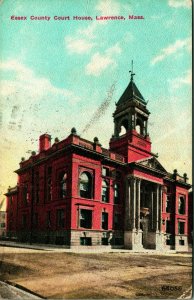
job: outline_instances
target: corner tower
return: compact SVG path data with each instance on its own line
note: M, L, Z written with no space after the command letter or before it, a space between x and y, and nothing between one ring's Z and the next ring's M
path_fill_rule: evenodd
M110 150L114 151L121 154L125 156L126 162L133 162L137 160L145 158L153 155L151 152L151 144L148 132L148 121L150 113L147 108L147 103L134 82L133 77L135 74L131 70L131 78L129 83L127 87L117 103L116 104L116 109L113 114L114 122L114 134L110 141Z

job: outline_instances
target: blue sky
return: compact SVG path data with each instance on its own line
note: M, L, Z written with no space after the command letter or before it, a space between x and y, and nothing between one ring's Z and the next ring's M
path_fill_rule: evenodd
M53 140L56 136L61 139L66 138L73 126L81 134L88 121L107 96L107 92L113 83L116 83L111 103L99 120L92 125L82 136L92 140L96 135L104 147L108 147L109 140L113 132L113 125L112 114L115 108L115 104L128 84L130 77L131 59L134 61L135 82L144 97L148 101L148 108L151 112L149 127L149 131L153 145L153 151L159 153L159 160L170 172L176 167L180 173L187 172L191 179L191 5L189 0L98 0L60 0L43 0L39 1L20 0L16 1L0 0L0 17L1 21L0 36L0 64L1 138L1 151L0 155L3 159L3 165L1 169L0 200L8 185L16 184L17 179L12 170L18 169L18 164L22 156L28 157L31 150L38 151L38 136L45 132L51 133ZM54 16L91 16L93 21L53 21ZM127 20L121 21L95 21L96 16L118 16L123 15ZM30 20L30 16L51 16L50 21ZM128 20L128 15L139 15L144 16L144 20ZM12 15L17 16L28 16L26 21L10 20Z

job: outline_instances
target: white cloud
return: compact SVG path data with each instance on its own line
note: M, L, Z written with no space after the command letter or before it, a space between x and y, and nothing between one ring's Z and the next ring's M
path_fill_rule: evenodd
M176 53L176 52L181 50L185 50L185 49L189 51L191 50L191 39L189 38L187 38L183 40L178 40L173 44L172 44L167 47L162 49L159 54L154 57L151 61L151 64L154 65L159 62L163 60L169 56Z
M97 44L92 41L97 38L96 33L98 30L99 26L102 26L107 24L107 21L103 21L99 22L94 21L87 26L83 28L78 28L76 32L75 33L74 37L70 36L70 35L65 37L65 41L66 49L67 49L69 53L73 53L80 54L88 53L92 50L91 49Z
M113 68L117 66L116 61L115 63L114 55L117 55L121 53L121 49L118 43L115 44L115 45L107 49L104 54L100 54L99 52L96 53L92 56L90 61L86 67L86 74L89 75L99 76L102 72L108 68L109 66Z
M1 76L0 83L0 105L2 116L2 120L0 123L0 157L6 157L5 161L3 165L0 169L0 178L3 178L3 183L0 187L0 192L5 193L8 185L17 183L13 170L17 169L21 157L31 155L27 151L37 150L38 144L38 136L45 132L54 133L56 137L61 132L66 132L72 117L67 113L70 106L81 99L70 90L56 87L52 83L48 78L38 76L33 70L22 63L18 60L14 59L0 62L0 72Z
M111 47L106 50L106 54L110 55L111 56L115 54L120 54L121 53L121 49L119 45L119 43L116 43L115 45Z
M168 0L168 4L170 7L177 8L185 7L186 8L191 8L192 3L191 0Z
M87 26L87 27L79 29L78 30L78 34L80 34L84 36L89 39L93 39L97 36L95 36L95 31L99 23L100 25L101 23L102 22L96 23L98 22L92 22L92 24Z
M191 85L192 83L192 74L191 70L186 70L188 71L184 73L182 77L179 77L169 80L170 87L174 89L178 89L179 88L183 85Z
M83 38L80 38L68 36L65 38L66 47L69 53L74 53L81 54L90 52L90 51L94 46L96 44L88 40Z
M99 26L107 25L108 23L107 21L103 20L99 22L95 21L91 22L87 27L83 28L78 28L73 37L69 35L65 37L65 44L67 51L71 54L83 54L88 53L98 44L92 41L98 38L97 34L95 33L98 33ZM118 2L114 0L100 0L97 4L95 8L96 11L98 11L100 15L119 15L122 9L128 12L129 14L130 10L130 6L127 4L121 4Z
M106 15L114 15L114 14L118 15L120 13L121 7L120 3L117 2L113 0L103 0L99 1L95 8L96 10L100 12L100 14L105 16Z
M123 1L109 0L100 0L96 6L95 8L99 13L99 14L103 16L107 16L120 15L122 10L126 12L127 14L131 13L131 8L130 4L122 2Z
M114 65L114 60L108 56L104 55L102 55L97 52L92 56L91 60L87 66L86 67L86 74L89 75L99 76L109 65Z
M43 98L49 95L49 94L57 96L61 96L67 99L71 104L74 99L75 102L79 101L79 97L75 96L72 91L65 89L58 88L52 85L49 79L42 77L36 77L35 73L31 69L27 67L23 64L16 60L8 60L0 63L0 68L1 72L9 72L13 74L14 80L10 79L5 79L0 81L0 95L3 97L13 96L14 94L20 96L20 103L27 100L32 99L33 102L38 101ZM15 99L17 100L17 96Z

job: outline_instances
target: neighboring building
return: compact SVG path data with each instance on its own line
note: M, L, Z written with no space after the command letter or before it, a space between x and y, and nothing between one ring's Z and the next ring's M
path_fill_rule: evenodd
M44 243L53 243L70 246L85 245L110 245L114 247L124 247L129 249L140 250L144 248L166 250L170 249L183 250L188 250L188 191L190 187L186 173L181 177L175 169L173 174L166 171L157 159L157 155L151 152L151 143L148 131L149 113L146 102L133 81L133 74L129 84L116 105L116 109L113 115L115 128L114 133L110 141L110 146L109 150L103 148L96 137L93 142L81 138L73 127L70 135L60 142L57 138L52 146L50 134L42 134L39 139L39 154L33 153L27 161L22 158L19 169L15 171L18 175L18 188L9 189L7 194L7 235L17 236L18 240Z
M188 230L189 228L188 235L188 241L189 245L191 245L192 247L193 241L193 216L194 218L193 213L193 191L191 191L190 193L189 191L188 200Z
M18 187L16 186L14 187L10 188L9 186L8 191L6 194L7 198L6 205L6 213L7 211L6 220L6 236L12 238L17 236L17 231L18 213Z
M6 212L4 211L0 211L0 238L5 237L6 235L6 225L5 227L6 221Z

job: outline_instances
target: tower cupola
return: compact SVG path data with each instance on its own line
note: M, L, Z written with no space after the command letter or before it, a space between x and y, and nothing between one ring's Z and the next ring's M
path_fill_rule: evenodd
M122 95L116 104L116 109L113 114L114 122L114 134L110 142L110 146L111 150L117 151L126 156L130 159L128 151L124 147L125 142L132 147L136 147L136 153L140 150L141 154L136 157L137 159L143 157L150 156L148 154L151 150L151 143L149 138L148 129L148 119L150 113L147 108L147 103L139 90L136 85L133 78L135 74L133 72L133 63L132 66L130 82ZM142 157L142 151L145 152Z

